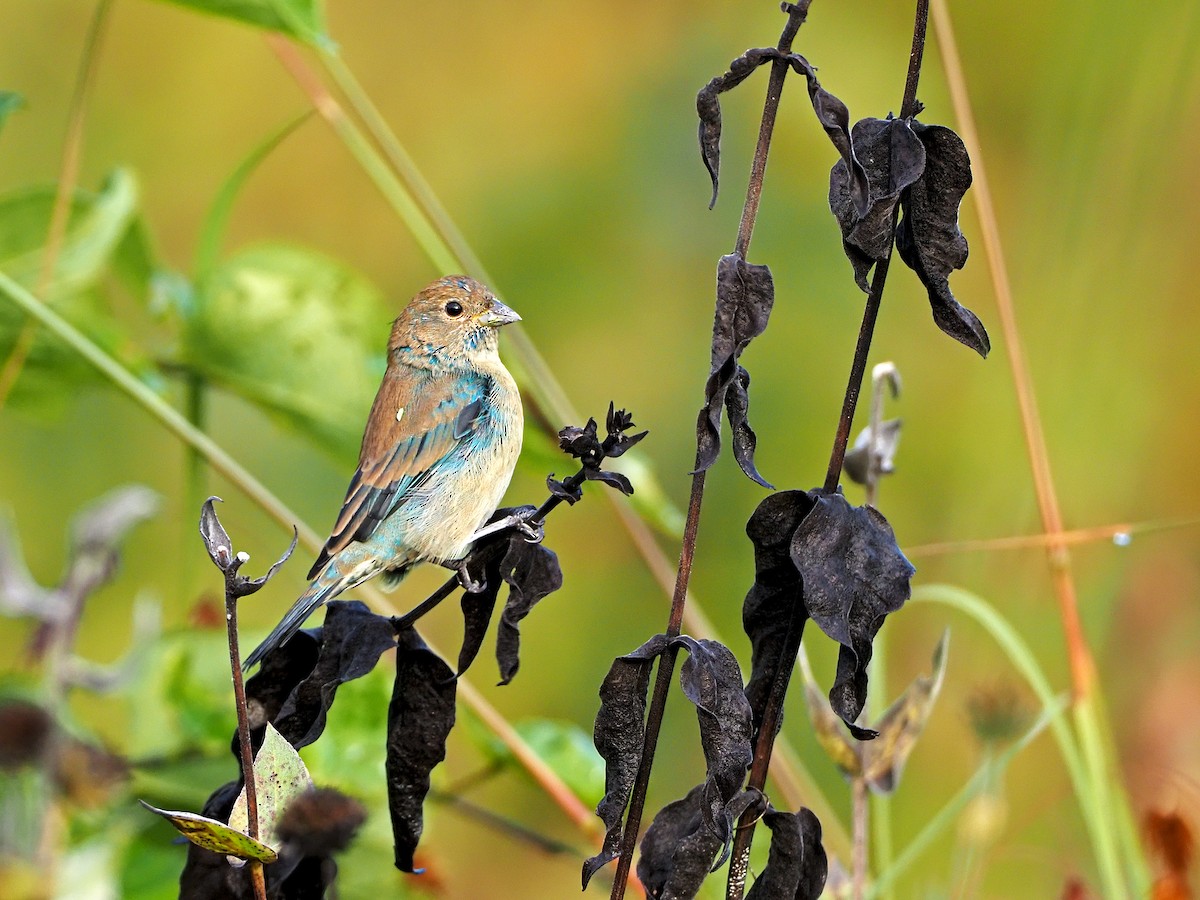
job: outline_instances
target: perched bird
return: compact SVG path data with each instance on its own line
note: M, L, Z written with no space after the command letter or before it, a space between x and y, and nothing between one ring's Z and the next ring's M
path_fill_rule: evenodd
M381 573L393 585L417 562L430 561L455 567L470 545L472 537L498 506L512 476L522 443L523 414L517 386L497 355L498 327L520 320L520 316L497 299L485 285L464 276L448 276L426 287L412 299L393 324L387 350L387 368L368 418L358 464L336 524L308 575L312 582L272 632L246 659L247 669L289 639L321 604Z

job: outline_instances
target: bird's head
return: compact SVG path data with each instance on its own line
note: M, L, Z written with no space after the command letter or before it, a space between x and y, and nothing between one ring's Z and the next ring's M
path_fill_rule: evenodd
M450 361L463 356L470 358L483 354L495 354L497 345L497 328L521 320L518 314L495 297L491 290L481 283L466 276L452 275L441 279L429 285L415 296L395 320L389 342L389 356L398 353L428 355L433 362Z

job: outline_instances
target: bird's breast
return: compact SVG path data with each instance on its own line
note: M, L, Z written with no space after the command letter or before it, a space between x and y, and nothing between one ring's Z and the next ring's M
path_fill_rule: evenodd
M412 499L419 504L415 525L408 533L408 540L421 556L434 560L458 559L467 550L471 536L498 507L509 484L521 449L523 420L519 396L508 372L501 369L503 378L494 377L486 404L486 410L474 432L461 442L446 462L419 490L419 496Z

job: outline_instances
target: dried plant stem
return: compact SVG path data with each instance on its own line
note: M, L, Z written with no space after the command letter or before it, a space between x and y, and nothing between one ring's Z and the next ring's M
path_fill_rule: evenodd
M642 755L629 803L611 898L617 900L623 897L637 843L648 785L664 711L677 657L677 649L671 645L659 658L654 687L647 716ZM775 60L772 66L760 129L735 249L744 259L747 255L759 206L772 134L785 78L789 68L786 62ZM673 637L680 633L686 605L687 590L692 568L705 483L705 472L700 470L700 457L697 453L697 470L693 475L679 562L666 634ZM793 40L806 17L811 0L802 0L797 4L785 6L789 14L777 48L784 54L790 53Z
M47 296L65 237L71 206L71 199L77 185L87 107L100 55L101 43L112 0L99 0L92 17L82 51L80 65L70 107L67 132L64 141L61 168L51 214L44 253L35 286L37 296ZM31 350L38 330L37 321L31 318L26 320L0 372L0 409L4 406Z
M247 834L254 839L259 839L259 825L256 788L254 774L254 759L249 726L246 694L240 656L237 623L237 597L231 586L239 567L235 562L226 572L226 596L225 600L229 656L232 673L238 732L239 750L247 807ZM249 869L256 900L267 900L262 861L250 860Z
M824 486L827 491L835 491L838 485L875 326L890 263L892 251L889 247L888 255L876 264L856 346L843 406ZM912 45L900 115L903 118L914 115L917 109L917 90L925 43L929 12L929 0L917 0ZM898 208L892 219L893 233L898 213Z
M851 784L852 792L853 843L852 876L852 900L862 900L866 895L866 888L868 873L868 843L869 795L865 777L861 773L852 778Z

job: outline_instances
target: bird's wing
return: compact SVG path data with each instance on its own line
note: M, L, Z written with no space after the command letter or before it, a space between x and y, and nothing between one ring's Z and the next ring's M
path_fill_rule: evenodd
M380 523L402 505L457 446L474 432L483 416L489 385L485 377L470 375L432 379L395 378L388 374L379 390L367 424L358 467L352 479L337 522L309 574L311 580L331 558L353 541L367 541Z

